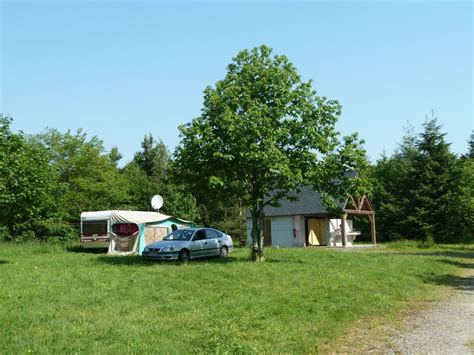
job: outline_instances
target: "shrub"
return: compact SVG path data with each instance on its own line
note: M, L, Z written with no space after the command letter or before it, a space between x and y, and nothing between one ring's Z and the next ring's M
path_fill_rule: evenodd
M419 248L431 248L435 246L436 244L433 236L432 235L428 235L426 239L427 240L422 240L418 241L417 246Z
M58 218L49 218L44 220L40 220L36 222L36 229L39 235L41 235L43 240L55 243L55 242L66 241L76 239L78 235L78 231L69 223L63 221Z

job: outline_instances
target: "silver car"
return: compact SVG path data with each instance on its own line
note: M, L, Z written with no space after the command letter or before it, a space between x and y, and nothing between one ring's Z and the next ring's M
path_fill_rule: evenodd
M229 252L233 251L233 242L230 236L218 230L210 228L188 228L176 230L164 237L163 240L147 245L141 255L146 259L161 260L176 260L185 261L194 258L213 256L218 256L223 258L227 257Z

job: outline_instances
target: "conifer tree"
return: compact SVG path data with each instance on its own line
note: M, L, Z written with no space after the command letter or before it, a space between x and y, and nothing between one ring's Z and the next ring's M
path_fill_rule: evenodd
M455 155L449 149L450 144L445 141L445 133L441 133L441 127L434 117L424 123L424 130L421 134L416 144L418 152L414 159L414 170L410 180L409 200L410 214L407 218L408 233L417 239L426 240L431 237L438 242L447 242L455 240L455 235L452 214L456 209L454 205L455 201L454 196L457 188L456 184L459 179L459 171Z
M410 184L414 169L414 160L418 153L416 145L416 136L412 126L405 127L405 134L402 139L402 142L396 152L389 158L385 153L378 161L372 172L374 191L374 195L372 200L378 216L378 230L379 240L392 241L401 238L410 238L410 229L407 221L410 214Z

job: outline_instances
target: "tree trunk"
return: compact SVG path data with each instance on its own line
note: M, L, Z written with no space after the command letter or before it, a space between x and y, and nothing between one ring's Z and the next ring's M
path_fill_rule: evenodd
M256 209L251 209L252 221L252 228L251 235L252 239L251 252L251 257L252 261L264 261L263 242L264 219L263 208L263 202L259 202Z
M258 206L258 213L259 231L258 246L258 250L257 261L264 261L264 248L263 244L264 240L264 219L263 204L263 200L260 200Z
M258 249L258 238L259 234L258 225L258 218L257 211L255 210L251 210L252 222L252 226L251 235L252 239L251 248L251 260L254 261L257 259Z

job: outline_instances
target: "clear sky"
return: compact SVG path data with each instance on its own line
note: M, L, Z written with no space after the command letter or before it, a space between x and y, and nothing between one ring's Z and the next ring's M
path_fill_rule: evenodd
M179 141L178 127L199 115L202 105L202 90L224 77L226 67L240 50L266 44L278 54L285 54L296 67L304 80L314 79L313 85L320 95L339 100L344 111L337 127L344 135L358 130L372 161L377 159L384 150L389 154L398 145L408 121L419 132L426 117L433 109L455 153L467 152L467 140L473 127L473 6L471 2L296 2L290 1L268 2L231 2L73 1L1 1L1 73L0 112L14 117L13 130L33 134L50 127L63 131L83 128L90 136L97 135L108 149L116 145L124 157L122 164L132 159L146 133L161 138L172 152Z

